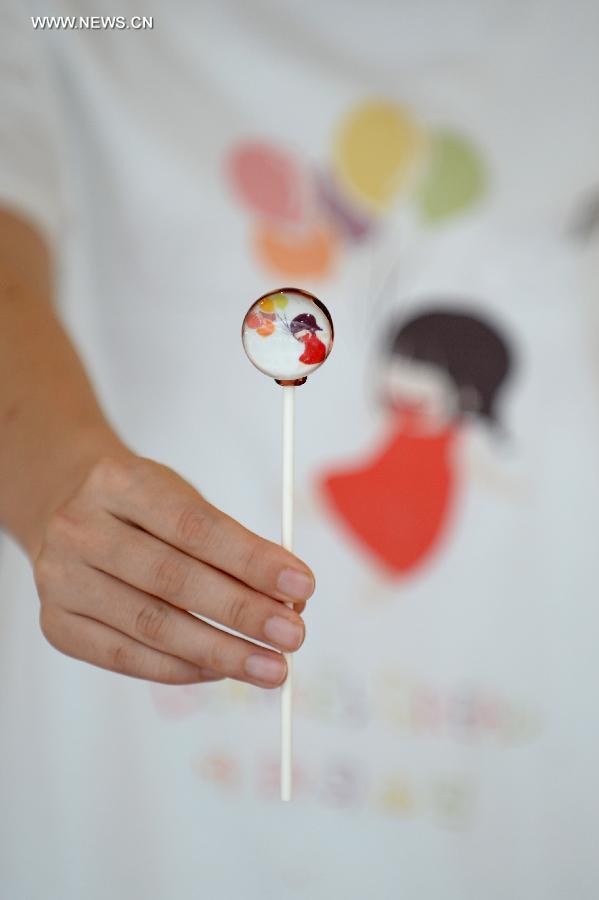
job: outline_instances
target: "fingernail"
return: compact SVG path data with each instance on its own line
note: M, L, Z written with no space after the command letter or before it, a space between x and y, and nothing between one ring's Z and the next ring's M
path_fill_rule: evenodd
M281 683L284 677L286 668L283 660L260 654L252 654L245 660L245 669L247 674L253 679L275 685Z
M304 630L301 625L295 623L281 616L274 616L267 620L264 627L264 633L268 640L277 645L285 649L294 650L298 649L303 640Z
M314 587L314 581L313 577L302 571L290 568L284 568L280 574L278 579L277 586L280 593L296 601L306 600L313 593Z

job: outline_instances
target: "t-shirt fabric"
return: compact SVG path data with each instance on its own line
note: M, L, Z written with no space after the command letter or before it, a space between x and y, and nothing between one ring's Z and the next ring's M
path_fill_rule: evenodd
M594 238L568 226L597 179L597 8L585 3L386 3L178 2L155 9L153 29L33 28L39 4L3 2L0 40L0 203L35 222L54 248L58 276L57 309L76 342L111 421L135 451L169 464L224 510L267 538L279 539L281 395L277 385L250 366L239 341L242 317L256 297L291 284L313 292L327 304L335 322L335 346L325 365L297 390L296 549L316 572L319 587L306 612L307 640L296 656L295 797L287 806L278 801L279 695L234 682L173 688L120 677L58 654L40 635L36 594L28 563L7 534L0 543L0 894L12 900L178 900L182 898L374 898L588 900L596 897L597 605L599 516L596 291L587 274ZM445 422L436 437L427 432L417 408L402 416L384 397L395 349L441 404ZM56 0L52 15L96 16L97 5ZM123 0L100 11L130 17L141 11Z

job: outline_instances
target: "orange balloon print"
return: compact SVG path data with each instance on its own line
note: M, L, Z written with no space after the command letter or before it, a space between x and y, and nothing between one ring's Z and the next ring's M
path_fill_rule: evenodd
M321 224L306 232L296 232L284 231L266 222L262 222L258 224L254 240L255 249L260 261L276 273L291 276L307 276L318 277L328 275L332 267L337 254L338 246L337 236L331 228Z
M256 329L257 333L262 336L268 336L272 334L275 330L275 324L270 320L264 320L262 325Z

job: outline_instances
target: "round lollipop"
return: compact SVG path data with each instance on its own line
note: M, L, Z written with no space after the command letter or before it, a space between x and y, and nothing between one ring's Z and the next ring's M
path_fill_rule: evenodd
M333 343L333 324L329 313L324 304L311 294L295 288L286 288L265 295L253 303L244 319L242 330L243 345L249 359L260 371L276 380L279 384L296 386L305 382L307 376L320 366L330 353Z
M243 346L250 361L264 374L271 377L283 388L282 481L282 546L291 551L293 546L294 440L295 388L304 383L309 375L321 366L332 350L334 335L332 319L324 304L310 293L296 288L284 288L264 295L254 302L246 314L242 327ZM285 654L288 670L287 678L282 687L281 704L281 799L291 800L292 778L292 654Z

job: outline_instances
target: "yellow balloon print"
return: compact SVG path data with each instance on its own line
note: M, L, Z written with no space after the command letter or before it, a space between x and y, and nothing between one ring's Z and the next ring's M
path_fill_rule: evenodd
M343 121L337 135L334 151L334 161L338 176L347 188L370 207L379 210L385 209L392 203L394 196L411 173L419 152L424 147L424 138L420 128L405 109L394 103L386 101L368 101L355 108Z
M288 303L288 299L283 292L278 292L280 293L270 295L259 302L259 306L263 312L270 313L275 312L275 306L280 309L284 309Z

